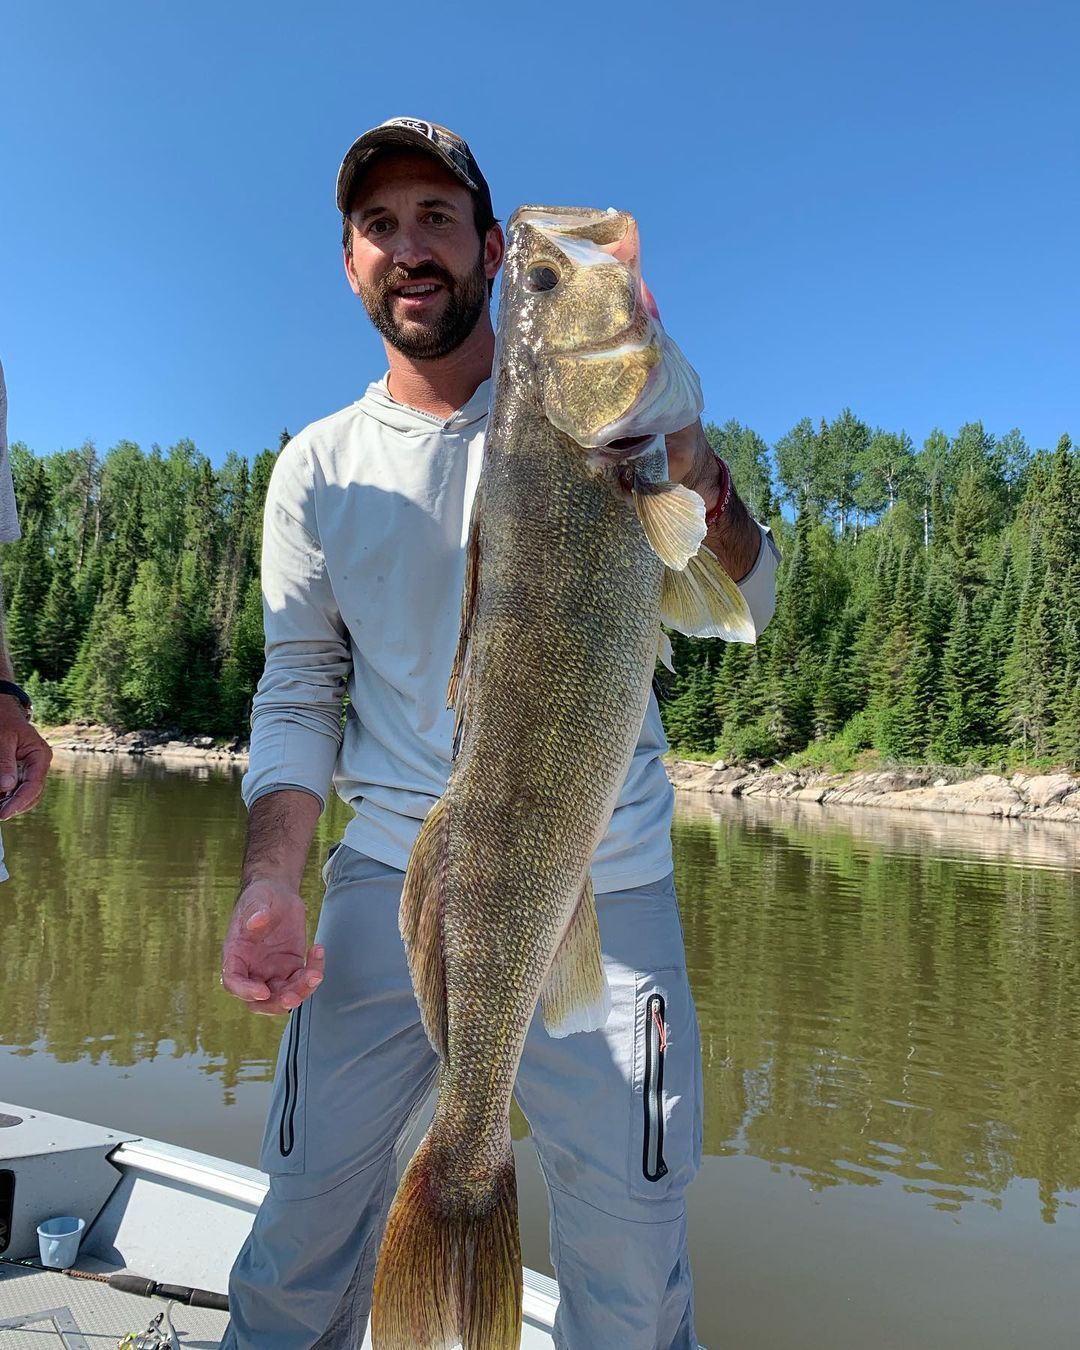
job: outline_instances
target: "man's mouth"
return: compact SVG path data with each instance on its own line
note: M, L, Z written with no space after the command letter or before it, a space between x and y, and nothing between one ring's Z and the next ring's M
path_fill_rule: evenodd
M392 293L407 310L423 308L439 291L444 289L440 284L435 282L426 281L424 282L412 283L394 288Z

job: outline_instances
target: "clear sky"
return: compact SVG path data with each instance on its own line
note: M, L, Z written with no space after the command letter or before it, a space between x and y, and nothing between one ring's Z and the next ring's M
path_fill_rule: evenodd
M412 115L445 123L468 139L488 178L502 219L523 202L626 207L639 218L645 271L669 329L702 374L709 419L739 418L773 442L803 416L832 418L847 404L866 421L922 439L937 424L950 433L976 417L998 434L1018 425L1033 446L1052 446L1064 429L1080 440L1080 9L1070 1L912 0L902 5L855 0L523 5L252 3L9 2L0 21L0 353L8 375L11 435L43 454L93 438L102 452L121 438L166 446L188 436L217 464L230 449L250 454L349 402L385 370L382 349L343 277L333 188L340 157L356 135L389 116Z

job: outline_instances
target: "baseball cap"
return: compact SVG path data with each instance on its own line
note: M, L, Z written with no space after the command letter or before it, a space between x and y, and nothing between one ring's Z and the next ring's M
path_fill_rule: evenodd
M355 186L371 159L380 151L396 148L417 150L431 155L444 164L477 199L489 218L494 219L489 187L467 143L452 130L426 120L407 117L393 118L366 132L356 139L344 157L337 177L336 196L338 208L345 216Z

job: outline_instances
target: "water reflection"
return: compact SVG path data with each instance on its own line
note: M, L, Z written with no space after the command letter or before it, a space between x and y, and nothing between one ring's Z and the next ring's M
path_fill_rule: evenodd
M683 799L676 827L676 854L689 958L702 1024L706 1085L706 1153L747 1153L801 1174L816 1190L843 1185L873 1187L892 1175L941 1211L957 1211L976 1198L995 1205L1013 1177L1035 1180L1043 1219L1053 1223L1063 1194L1080 1186L1080 916L1075 833L1063 828L795 805Z
M1075 1346L1075 1260L1080 1241L1080 1078L1077 832L1063 827L684 796L675 823L676 864L690 967L701 1019L706 1089L704 1169L690 1195L691 1252L697 1274L698 1332L704 1344L750 1350L906 1350L915 1345L1005 1350ZM218 988L219 944L234 898L245 824L236 770L80 755L58 759L39 810L4 829L12 881L0 886L0 1096L254 1163L281 1021L253 1016ZM516 1143L525 1261L546 1267L546 1203L534 1152ZM322 823L304 886L313 918L320 891L318 867L346 819L339 804Z
M1047 1223L1080 1182L1080 920L1076 832L1062 827L683 797L675 828L676 863L691 974L700 1012L706 1084L705 1153L716 1159L745 1154L803 1178L816 1192L897 1184L937 1210L958 1213L978 1202L996 1206L1011 1180L1034 1182ZM121 758L81 756L58 761L39 811L5 829L13 880L0 888L2 1011L0 1015L0 1097L63 1081L72 1093L28 1103L159 1133L251 1162L281 1023L252 1016L218 988L220 939L233 902L244 826L237 771L199 765L183 771ZM345 824L340 805L323 822L304 884L313 919L320 889L318 867ZM175 1128L133 1114L151 1093Z
M45 1054L62 1064L82 1060L123 1068L166 1057L197 1057L201 1071L220 1079L224 1103L229 1106L239 1083L269 1079L281 1024L251 1015L218 987L220 943L234 899L246 817L238 795L239 771L202 764L169 769L153 761L89 754L57 757L45 797L36 812L4 827L11 880L0 888L3 940L0 946L0 978L5 997L0 1019L0 1042L18 1055ZM303 886L313 913L321 890L317 871L340 825L337 811L323 820Z

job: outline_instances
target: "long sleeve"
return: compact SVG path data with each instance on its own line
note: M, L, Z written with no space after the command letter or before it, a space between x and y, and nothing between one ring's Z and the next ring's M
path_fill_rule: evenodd
M315 509L312 460L302 443L295 439L284 449L275 466L266 500L262 554L262 578L266 663L253 703L249 768L243 780L242 794L247 807L272 790L289 787L313 793L325 806L341 740L341 708L352 659L349 638L326 569Z
M757 560L750 573L738 583L755 624L755 635L759 637L773 616L776 600L776 580L780 557L770 529L759 524L762 540Z

